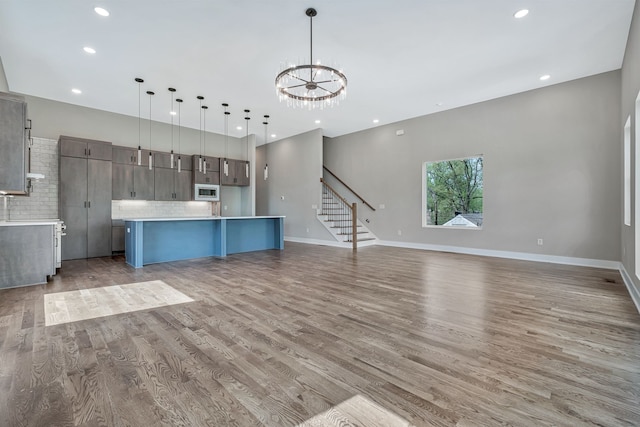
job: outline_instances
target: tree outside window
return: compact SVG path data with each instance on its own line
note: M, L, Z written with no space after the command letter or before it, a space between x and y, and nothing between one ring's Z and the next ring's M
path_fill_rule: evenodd
M443 226L452 227L481 228L483 219L483 160L481 156L457 159L434 162L426 162L423 176L425 192L423 196L427 203L423 205L423 226Z

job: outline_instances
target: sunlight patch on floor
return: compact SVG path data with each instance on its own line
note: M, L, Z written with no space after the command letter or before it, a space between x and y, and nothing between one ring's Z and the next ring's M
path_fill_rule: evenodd
M72 291L44 294L45 325L48 326L96 318L142 310L190 302L194 300L178 291L164 282L159 280Z
M298 425L297 427L329 427L338 426L342 427L355 426L380 427L409 427L411 424L399 416L381 406L369 399L361 395L356 395L339 404L332 407L328 410L309 419Z

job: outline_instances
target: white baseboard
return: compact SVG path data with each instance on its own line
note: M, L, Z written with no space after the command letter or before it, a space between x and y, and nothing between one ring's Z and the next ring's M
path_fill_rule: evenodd
M619 270L624 282L633 301L639 313L640 313L640 290L635 285L633 281L622 263L620 263Z
M567 257L519 252L503 251L439 245L405 242L376 240L374 244L385 246L457 253L473 255L513 259L571 265L601 268L619 270L620 262L616 261L602 260L572 257ZM339 247L351 247L351 243L346 243L334 241L295 237L285 236L283 240L294 242Z
M617 261L602 260L572 257L567 257L527 253L470 248L405 242L376 240L374 244L385 246L456 253L503 258L540 262L591 267L618 270L639 313L640 313L640 289L636 286L622 263ZM340 242L306 238L290 237L285 236L283 240L294 242L345 248L351 248L350 244L345 244Z
M539 254L482 249L417 243L390 241L385 241L379 240L378 244L385 246L448 252L484 256L513 259L571 265L593 267L618 270L621 262L615 261L558 256Z

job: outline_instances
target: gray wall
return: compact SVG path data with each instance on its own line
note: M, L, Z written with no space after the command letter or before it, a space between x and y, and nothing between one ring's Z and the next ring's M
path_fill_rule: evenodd
M606 260L620 260L621 178L620 70L380 127L332 139L324 138L324 164L368 200L378 211L374 212L360 206L361 215L371 220L368 226L381 240ZM484 154L484 225L481 231L421 227L421 175L423 162L470 156ZM544 246L537 246L537 238L544 238ZM404 136L395 136L398 129L404 129Z
M43 138L56 139L61 135L108 141L116 145L129 146L134 147L138 145L138 118L31 96L26 96L29 116L32 120L32 135ZM151 146L153 150L169 152L171 148L171 129L169 124L153 121L151 130L153 139ZM200 154L200 137L199 130L182 127L181 132L181 152L187 154ZM206 136L206 155L223 157L225 153L225 136L207 131ZM247 148L245 140L228 136L228 157L236 159L246 159ZM149 148L149 120L142 118L141 123L141 144L143 148ZM177 148L177 125L174 129L174 152L178 152ZM223 120L221 115L213 119Z
M635 162L636 152L639 148L636 121L636 116L640 111L636 111L635 104L640 91L640 9L636 4L629 35L622 69L621 100L621 112L618 122L618 127L623 130L627 117L631 116L631 192L632 196L631 203L631 226L625 226L622 220L619 221L621 237L622 263L629 275L635 286L636 298L640 297L640 280L637 276L640 272L636 271L634 260L640 248L635 246L635 235L638 225L635 220L636 216L635 207L636 199L640 192L635 184L638 180L637 174L640 168ZM623 178L622 167L619 174L622 183ZM619 146L623 146L622 136L619 140ZM620 154L621 161L622 163L622 154Z
M321 130L317 129L312 131L265 145L257 148L255 173L256 179L256 215L285 215L285 238L331 240L331 236L317 219L315 210L311 205L319 205L321 201L321 188L323 139ZM265 161L265 151L269 169L268 181L263 179L263 172Z

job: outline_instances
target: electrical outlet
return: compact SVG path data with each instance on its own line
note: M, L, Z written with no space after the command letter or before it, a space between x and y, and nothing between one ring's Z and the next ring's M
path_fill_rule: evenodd
M542 238L538 238L537 241L537 245L542 246L543 244L543 240Z
M379 204L379 209L385 209L385 204Z
M226 212L227 208L227 205L224 205L224 209Z
M318 207L318 205L316 204L312 204L312 209L317 209Z
M402 230L399 229L397 232L398 236L401 236L402 234Z
M310 230L307 226L306 231L308 234Z

